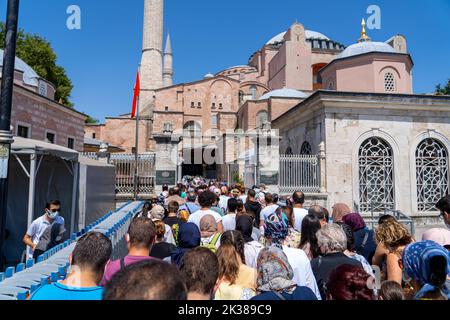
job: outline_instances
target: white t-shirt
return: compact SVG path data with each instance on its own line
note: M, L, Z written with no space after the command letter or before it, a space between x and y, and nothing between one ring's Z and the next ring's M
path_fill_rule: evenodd
M219 198L219 202L218 207L222 208L225 211L223 212L227 212L228 210L228 200L231 198L225 195L221 195Z
M261 210L260 215L260 220L265 221L268 217L269 215L273 213L277 210L279 206L275 204L271 204L273 205L270 205Z
M169 225L165 224L165 232L164 239L165 237L165 242L175 245L177 245L176 244L171 227Z
M222 216L218 213L212 210L208 209L209 210L199 210L191 215L190 216L188 220L189 223L193 223L196 224L200 231L200 222L203 217L207 215L212 215L215 219L217 224L219 224L223 220Z
M244 245L244 252L246 263L246 265L252 268L257 268L257 259L260 252L264 247L263 245L256 241L252 241L247 243Z
M304 251L300 249L285 247L287 246L283 246L283 250L287 257L289 263L293 269L294 273L293 281L299 286L306 286L312 290L319 300L321 300L321 296L317 284L315 277L312 270L310 261Z
M236 214L231 213L227 213L222 219L222 222L224 230L224 232L237 229L236 228Z
M44 232L52 223L51 223L47 220L46 215L42 215L42 216L33 221L26 233L27 235L31 237L32 242L37 245L39 242ZM33 258L33 251L31 247L27 246L27 258L29 259ZM58 215L55 220L54 223L58 223L64 225L65 222L63 217L62 217Z
M302 208L293 208L293 210L295 218L294 229L299 232L301 232L302 220L303 222L304 217L308 215L308 211L306 209Z

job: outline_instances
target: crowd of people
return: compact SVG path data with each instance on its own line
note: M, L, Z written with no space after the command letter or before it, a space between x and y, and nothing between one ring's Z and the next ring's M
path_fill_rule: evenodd
M111 241L101 233L91 232L79 239L71 257L71 266L67 278L57 283L42 286L32 295L31 300L279 300L448 300L450 296L450 231L444 228L432 229L426 232L421 239L417 239L398 221L391 215L380 216L376 230L369 229L361 215L351 210L346 204L335 204L329 209L316 205L305 208L305 195L299 190L286 199L269 192L264 185L247 188L238 184L231 186L213 181L207 183L199 178L181 183L171 188L165 186L162 193L145 204L141 213L132 220L127 233L128 254L117 261L110 261L112 250ZM436 204L448 227L450 223L450 195Z

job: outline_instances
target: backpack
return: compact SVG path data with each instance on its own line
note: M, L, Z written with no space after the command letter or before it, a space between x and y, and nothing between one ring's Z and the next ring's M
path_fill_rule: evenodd
M201 247L203 247L209 249L214 253L216 253L217 249L216 245L218 241L219 240L221 235L220 233L216 233L213 237L210 242L206 244L202 244Z

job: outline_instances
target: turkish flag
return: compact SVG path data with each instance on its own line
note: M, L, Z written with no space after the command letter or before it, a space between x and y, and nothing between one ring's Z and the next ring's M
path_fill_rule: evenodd
M137 109L137 100L140 94L140 79L139 70L137 73L135 86L134 89L133 101L132 110L131 119L135 118Z

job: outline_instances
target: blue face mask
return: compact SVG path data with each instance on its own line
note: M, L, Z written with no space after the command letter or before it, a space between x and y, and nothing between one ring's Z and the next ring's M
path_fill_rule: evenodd
M53 220L57 218L55 217L58 217L59 213L59 211L54 212L49 210L47 210L47 216L51 219Z

